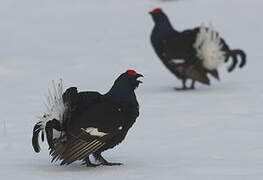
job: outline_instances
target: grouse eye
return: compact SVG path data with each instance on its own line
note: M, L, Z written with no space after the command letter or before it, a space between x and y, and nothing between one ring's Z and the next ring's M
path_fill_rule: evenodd
M161 8L157 8L155 9L150 13L154 14L157 14L162 12L162 9Z

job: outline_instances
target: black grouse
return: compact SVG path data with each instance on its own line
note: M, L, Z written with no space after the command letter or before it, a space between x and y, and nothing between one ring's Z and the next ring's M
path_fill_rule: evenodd
M178 90L194 89L195 81L208 85L211 83L207 75L208 73L219 80L219 75L217 70L218 66L227 61L231 57L233 61L228 70L230 72L235 68L238 62L238 57L242 58L239 67L241 68L246 64L246 55L244 51L237 49L232 51L221 36L213 29L212 25L209 27L202 26L180 32L174 29L165 13L159 8L157 8L150 12L155 24L151 34L151 43L157 55L168 69L177 77L182 80L183 88L175 88ZM186 87L186 80L191 78L192 82L190 87Z
M62 165L71 163L77 160L82 160L87 166L110 165L119 165L122 163L110 163L102 157L101 153L106 150L114 147L123 141L128 131L134 123L139 114L139 105L134 92L141 82L138 78L143 76L142 75L133 70L128 70L116 79L112 87L107 93L103 95L97 92L78 92L76 87L68 88L63 94L62 81L56 86L53 81L53 93L50 89L47 101L47 112L41 117L39 122L34 127L33 131L32 144L35 152L40 152L40 148L38 140L39 133L42 132L42 142L44 139L44 132L46 135L47 141L49 146L50 154L53 157L52 162L55 160L60 160ZM94 163L90 161L90 155L94 155L95 160L100 163Z

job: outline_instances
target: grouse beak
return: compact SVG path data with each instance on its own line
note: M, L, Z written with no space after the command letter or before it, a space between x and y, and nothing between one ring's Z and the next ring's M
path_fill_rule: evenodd
M145 77L141 74L136 73L138 74L135 76L140 77Z
M138 76L135 78L144 77L142 74L138 74L138 72L136 76ZM142 81L138 80L137 81L137 82L142 83L144 83Z
M152 11L150 11L149 14L152 15Z

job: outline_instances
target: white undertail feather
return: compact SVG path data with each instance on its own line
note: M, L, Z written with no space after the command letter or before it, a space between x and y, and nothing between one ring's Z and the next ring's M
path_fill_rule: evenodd
M44 130L47 122L51 120L55 119L61 122L62 123L63 118L63 114L65 110L65 107L63 103L63 97L62 99L63 91L63 83L61 78L60 80L57 85L56 85L54 81L52 81L52 87L48 89L48 95L46 96L46 100L45 104L46 108L46 111L43 116L39 117L40 122L39 120L38 124L41 125L40 129L43 130Z
M216 69L224 62L225 58L225 54L223 50L222 49L223 45L220 41L220 37L218 33L214 30L214 28L211 23L210 26L206 28L203 24L200 28L200 31L197 36L194 46L197 52L197 56L203 61L203 66L209 70L214 70Z

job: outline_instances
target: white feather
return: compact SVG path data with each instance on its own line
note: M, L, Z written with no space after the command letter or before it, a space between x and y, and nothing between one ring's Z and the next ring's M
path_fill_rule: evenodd
M46 112L44 112L44 115L40 117L39 118L40 121L37 123L42 126L39 128L44 131L46 124L49 121L55 119L61 122L62 123L63 114L65 110L65 106L64 106L62 97L63 91L63 83L61 78L57 86L53 80L52 82L52 86L51 90L49 87L48 91L48 95L46 97L45 108L46 106ZM55 133L54 136L55 137L56 137Z
M97 136L101 137L107 135L107 133L101 132L97 130L99 129L92 127L90 127L84 130L92 136Z
M181 64L185 63L185 60L183 59L172 59L170 62L170 63L175 64Z
M216 69L224 62L225 58L225 54L223 50L222 49L223 46L220 41L220 37L213 27L211 23L209 27L205 27L204 25L201 26L200 31L197 36L196 43L195 41L194 48L195 48L197 52L197 56L203 61L203 66L209 70L213 70Z

